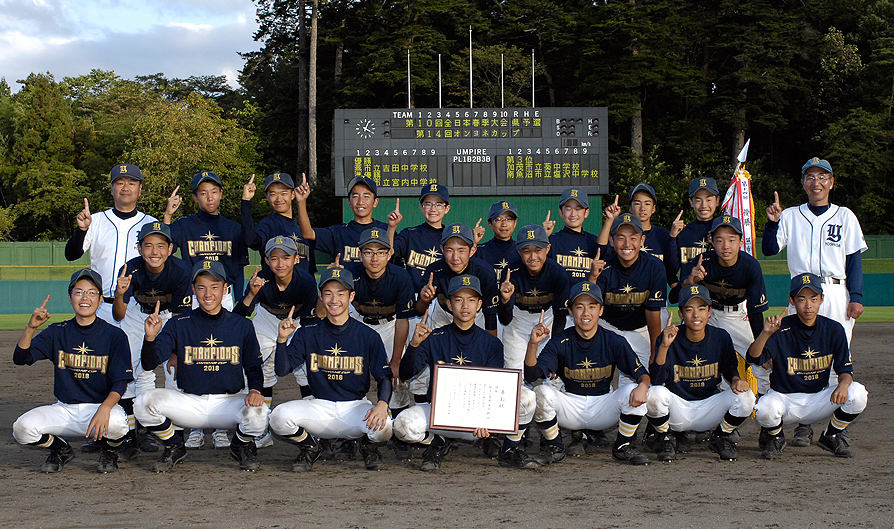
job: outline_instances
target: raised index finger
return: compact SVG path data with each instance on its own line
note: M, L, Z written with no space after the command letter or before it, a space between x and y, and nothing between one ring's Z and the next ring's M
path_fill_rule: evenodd
M777 191L774 191L774 205L778 206L780 205L779 196Z
M480 219L478 220L475 227L478 228L481 226L482 218L478 218Z
M50 298L50 295L47 296L47 297L40 307L40 308L45 309L48 302Z
M254 182L255 174L252 174L249 181L248 180L248 184L253 184Z
M290 307L290 311L288 314L287 319L290 320L292 319L295 308L295 307L293 304L291 308Z
M256 266L256 268L253 274L252 279L257 278L257 275L260 268L260 266Z
M399 213L399 198L396 199L395 212Z
M173 191L170 197L171 198L175 197L176 196L180 186L178 184Z
M542 309L541 312L539 323L542 324L544 323L545 311L545 309Z
M510 282L510 279L511 269L507 267L507 271L506 282Z
M90 215L89 205L88 200L87 198L84 198L84 208L87 215Z
M613 206L618 206L619 196L620 195L616 195Z
M158 317L160 313L160 301L157 301L154 313L154 316Z
M600 258L601 248L597 248L596 257L595 255L595 260L599 260Z
M122 278L126 276L127 270L127 264L126 262L122 268L121 275L120 273L119 278Z
M429 286L431 287L435 286L433 284L433 273L430 274L430 279L428 283Z
M545 221L545 222L549 222L550 220L551 210L548 210L547 215Z
M682 209L675 219L674 223L675 222L677 222L681 220L683 212L683 210Z

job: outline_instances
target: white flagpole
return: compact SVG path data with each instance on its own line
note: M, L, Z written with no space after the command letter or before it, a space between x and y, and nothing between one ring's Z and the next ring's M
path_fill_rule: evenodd
M469 81L470 99L470 103L469 107L471 108L473 107L473 103L472 68L472 28L470 25L469 34Z
M504 97L504 55L505 54L501 53L501 108L505 108Z
M407 53L407 73L408 89L407 87L408 100L407 104L409 110L411 107L411 81L410 58L410 51L408 48Z
M534 55L534 50L532 47L531 55L532 61L531 59L532 69L532 96L531 105L533 109L535 106L535 95L534 76L535 78L534 71L535 66Z
M441 53L438 56L438 73L439 95L439 108L442 108L442 78L441 57Z

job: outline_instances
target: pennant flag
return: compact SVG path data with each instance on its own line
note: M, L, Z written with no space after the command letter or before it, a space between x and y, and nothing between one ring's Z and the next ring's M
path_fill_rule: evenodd
M722 205L723 214L735 216L741 220L743 231L742 244L741 249L754 256L756 250L754 246L756 235L754 225L754 205L751 190L751 176L745 168L745 162L750 141L749 139L738 156L738 163L729 187L725 195Z

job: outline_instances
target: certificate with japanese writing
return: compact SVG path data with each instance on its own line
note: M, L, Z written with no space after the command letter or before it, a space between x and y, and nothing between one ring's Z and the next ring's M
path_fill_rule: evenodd
M518 419L520 387L522 375L521 370L445 365L435 365L432 381L433 395L429 429L471 432L478 428L487 428L491 434L513 434L518 432Z

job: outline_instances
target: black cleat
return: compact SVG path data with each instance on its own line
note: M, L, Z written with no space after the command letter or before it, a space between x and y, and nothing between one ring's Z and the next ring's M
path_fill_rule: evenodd
M323 450L322 443L316 443L311 447L301 446L299 454L291 466L291 472L306 472L311 470L315 461L319 459Z
M145 428L142 428L136 432L136 443L141 452L152 453L159 451L159 445L156 438Z
M485 456L491 458L495 458L499 456L502 448L502 436L498 435L492 435L482 440L482 448Z
M812 425L808 424L798 424L794 431L790 444L795 447L806 447L810 445L813 439L813 432Z
M579 457L587 454L586 448L587 438L583 431L575 430L571 432L571 442L567 448L567 454L574 456Z
M353 460L357 451L358 442L355 440L342 440L341 445L335 453L334 458L337 461L342 461Z
M335 451L333 450L332 443L332 439L317 439L317 443L321 446L321 450L319 458L326 460L330 460L334 459L335 455Z
M96 441L90 440L80 446L80 451L83 453L98 453L101 449L100 445Z
M176 445L165 445L162 454L154 465L154 469L156 473L163 473L171 470L185 459L186 455L186 447L182 444Z
M136 458L140 453L140 449L135 440L128 436L118 449L118 457L124 462L130 461Z
M684 432L674 432L676 440L676 453L685 453L692 449L693 441L694 436L691 436L688 432L682 431Z
M517 446L501 452L498 458L498 461L501 466L520 469L531 469L538 468L541 466L539 462L533 458L529 457L520 447Z
M100 450L100 457L96 468L98 473L104 474L117 471L119 467L117 463L118 459L118 455L116 451L105 448Z
M534 459L539 465L543 466L563 461L565 459L566 453L564 446L548 444L541 448L540 453Z
M835 435L829 435L824 433L817 442L817 445L822 449L832 452L834 456L845 458L853 457L854 453L852 450L842 437L840 433Z
M363 438L359 444L359 451L364 460L365 468L371 471L379 471L383 466L381 454L379 453L377 445L368 441L368 438Z
M612 456L616 461L627 462L634 465L642 465L646 464L650 461L648 457L640 453L628 443L612 450Z
M412 447L407 443L396 438L395 437L392 446L396 460L408 460L412 459Z
M257 448L254 442L251 442L246 444L231 442L230 451L231 457L239 462L239 466L240 470L253 472L258 470L261 466L257 457Z
M720 435L714 434L708 443L710 449L719 455L720 459L731 461L736 461L738 458L738 453L736 445L732 440L729 435Z
M74 451L70 445L66 442L64 446L51 450L45 463L40 468L41 471L45 473L53 473L62 471L65 464L66 464L74 458Z
M656 458L661 461L674 461L676 458L676 437L673 432L669 431L664 433L656 433L657 438L655 442L654 449L656 454Z
M768 433L766 443L762 450L761 456L765 459L776 459L780 457L783 450L787 444L783 432L776 436L773 436Z
M445 439L445 443L441 446L435 446L430 444L426 449L423 455L423 460L420 469L426 471L439 470L441 467L442 461L444 457L450 450L450 444Z

